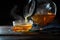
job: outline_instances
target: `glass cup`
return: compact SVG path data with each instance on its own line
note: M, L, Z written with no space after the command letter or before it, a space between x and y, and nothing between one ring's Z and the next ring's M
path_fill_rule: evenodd
M12 28L13 32L29 32L29 29L30 31L32 27L32 23L30 22L24 23L26 22L19 20L15 20L17 21L13 21L13 27Z

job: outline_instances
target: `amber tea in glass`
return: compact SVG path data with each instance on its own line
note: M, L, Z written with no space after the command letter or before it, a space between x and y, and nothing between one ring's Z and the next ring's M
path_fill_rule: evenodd
M32 28L32 24L30 23L21 23L23 24L19 23L15 23L15 24L12 28L13 31L16 32L30 32L28 31Z
M35 21L33 22L40 25L40 27L42 27L53 21L55 17L55 14L47 12L49 13L47 14L42 14L44 15L38 14L36 14L32 16L32 20Z

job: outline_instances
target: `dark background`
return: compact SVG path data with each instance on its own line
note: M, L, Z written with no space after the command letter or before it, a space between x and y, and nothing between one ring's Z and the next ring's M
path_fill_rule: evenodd
M12 21L14 20L13 17L11 16L11 14L10 14L13 7L14 7L14 5L18 4L19 5L20 4L21 6L20 6L20 13L24 12L22 10L24 7L27 1L27 0L21 0L19 1L19 0L9 0L7 1L7 0L2 0L2 1L0 1L0 25L12 25ZM59 38L60 39L60 37L55 36L58 33L52 32L53 34L50 33L50 31L48 30L49 33L47 34L47 33L40 33L40 34L38 34L37 36L39 35L39 38L37 37L35 38L35 36L34 37L33 40L35 39L36 40L36 39L58 39ZM60 1L59 0L53 0L56 3L57 6L57 15L56 15L56 19L58 23L60 23ZM0 38L1 40L8 40L8 39L10 40L10 39L12 40L13 39L15 38L15 40L16 40L16 36L13 37L13 38L11 36L8 36L8 38L7 38L7 36L4 36L3 37L0 35ZM20 38L21 36L17 36L17 38L19 37ZM3 33L5 29L3 30ZM26 37L26 36L23 36ZM8 28L8 27L7 28ZM53 29L54 30L54 29ZM60 30L60 29L59 30ZM59 31L60 32L60 31ZM54 34L55 33L55 34ZM60 33L59 33L60 34ZM59 36L59 35L58 35ZM23 38L24 39L24 38ZM30 39L31 39L31 38Z
M15 19L11 16L11 13L10 15L12 8L15 6L13 5L18 5L20 9L20 12L21 14L24 6L27 2L27 0L26 1L24 0L7 0L9 1L5 0L1 0L3 1L0 1L0 25L12 25L12 21Z
M13 5L19 5L20 3L20 13L24 12L22 11L28 0L7 0L9 1L5 0L1 0L3 1L0 1L0 25L12 25L12 21L14 20L10 13L11 13L11 9L15 6ZM60 15L60 4L59 6L60 2L59 0L51 0L54 1L56 3L57 7L57 12L56 19L59 24L60 22L60 17L59 19Z

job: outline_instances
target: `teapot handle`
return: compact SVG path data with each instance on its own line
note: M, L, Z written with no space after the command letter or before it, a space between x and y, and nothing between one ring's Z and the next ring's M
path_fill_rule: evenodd
M53 1L53 3L55 7L55 16L57 12L57 7L55 3Z

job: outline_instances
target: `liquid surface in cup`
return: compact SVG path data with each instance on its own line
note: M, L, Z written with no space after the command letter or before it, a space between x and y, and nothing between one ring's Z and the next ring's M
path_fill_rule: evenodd
M13 26L12 30L15 32L27 32L32 28L32 24L20 24L22 25L17 25Z

